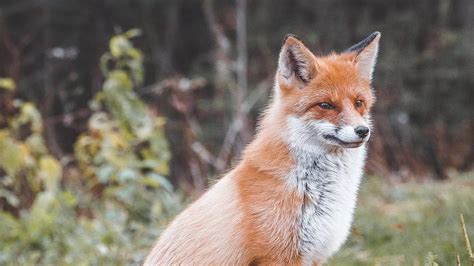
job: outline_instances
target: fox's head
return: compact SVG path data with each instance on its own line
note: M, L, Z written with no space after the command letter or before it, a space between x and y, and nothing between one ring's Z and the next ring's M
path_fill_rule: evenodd
M333 53L326 56L316 56L298 39L291 35L286 38L280 53L276 81L275 104L283 111L285 123L289 133L287 137L291 145L307 150L321 149L323 147L332 147L355 148L362 146L369 138L371 125L369 112L375 100L371 85L372 76L377 56L380 36L380 32L375 32L364 40L339 54Z

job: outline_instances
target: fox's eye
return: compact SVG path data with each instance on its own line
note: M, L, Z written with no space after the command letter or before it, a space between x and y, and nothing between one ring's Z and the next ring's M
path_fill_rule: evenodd
M335 106L331 104L326 102L321 102L323 103L319 103L318 106L323 109L334 109L335 107Z
M363 103L363 100L358 100L355 102L355 106L358 107L362 107Z

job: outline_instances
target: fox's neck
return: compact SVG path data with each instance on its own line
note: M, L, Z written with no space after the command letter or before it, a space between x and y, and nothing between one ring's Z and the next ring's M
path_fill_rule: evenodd
M254 139L246 148L243 154L242 163L248 163L260 171L279 176L286 175L295 164L294 158L291 154L291 148L285 138L286 124L285 120L280 108L274 102L267 110L259 125L257 133Z
M297 221L295 227L288 229L296 234L298 252L308 264L313 261L323 261L338 249L347 236L351 222L364 162L366 150L364 146L352 149L343 149L329 148L322 144L320 149L308 149L302 148L289 141L288 134L289 130L283 115L278 113L278 108L270 108L263 120L255 139L245 150L242 164L249 164L258 171L267 173L273 176L274 180L284 186L290 196L286 200L281 198L273 199L277 202L293 202L291 195L298 197L302 200L296 205ZM259 186L274 190L274 187L270 186ZM253 175L245 178L258 178L258 175ZM246 184L254 184L254 182L247 182Z

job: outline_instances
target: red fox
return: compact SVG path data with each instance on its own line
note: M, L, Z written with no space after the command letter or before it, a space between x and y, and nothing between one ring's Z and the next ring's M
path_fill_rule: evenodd
M294 35L287 36L280 52L272 100L265 111L254 139L244 150L240 163L223 177L202 196L176 217L163 233L145 260L145 265L321 265L342 246L349 233L366 155L366 143L369 138L371 123L369 111L375 100L371 82L378 51L380 32L375 32L364 40L341 53L334 53L324 56L316 56Z

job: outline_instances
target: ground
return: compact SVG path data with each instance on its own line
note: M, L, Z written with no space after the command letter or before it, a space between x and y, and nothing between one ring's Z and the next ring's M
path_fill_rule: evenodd
M329 265L424 265L426 261L435 259L440 265L456 265L456 254L459 253L463 265L468 265L468 255L460 223L459 214L463 213L471 243L474 239L474 173L470 173L449 181L424 183L409 183L393 185L387 183L376 177L369 177L365 179L360 192L359 200L351 235L342 249L329 261Z

